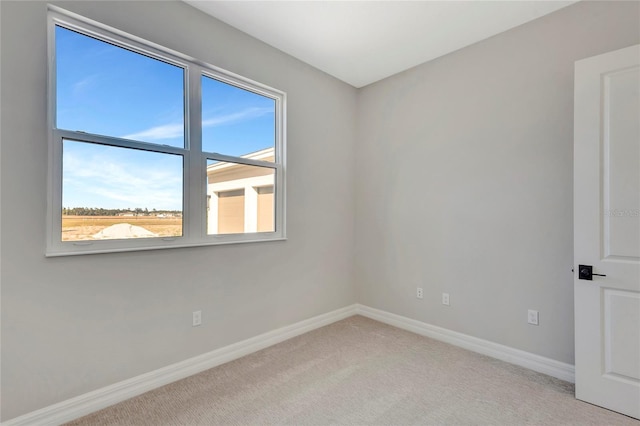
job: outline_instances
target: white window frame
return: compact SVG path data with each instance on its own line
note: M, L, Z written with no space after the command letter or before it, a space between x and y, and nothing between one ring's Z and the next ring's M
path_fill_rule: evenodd
M286 239L286 190L285 186L286 142L286 93L137 37L50 5L48 15L48 184L46 256L60 256L187 247L280 240ZM58 25L130 50L183 68L185 73L185 146L182 148L73 131L56 128L56 78L55 29ZM62 149L63 139L108 145L118 147L139 149L151 152L183 155L183 235L179 237L140 238L112 240L62 241ZM251 92L273 99L275 103L275 158L272 162L201 151L201 79L203 75ZM207 179L206 168L208 159L227 162L271 168L275 170L274 196L275 232L214 235L207 235Z

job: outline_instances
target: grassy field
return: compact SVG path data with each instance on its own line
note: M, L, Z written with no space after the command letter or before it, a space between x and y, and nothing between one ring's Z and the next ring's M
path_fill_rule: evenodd
M161 218L153 216L131 216L127 217L115 216L62 216L62 241L68 241L89 240L93 239L93 235L105 228L115 224L127 223L132 225L139 226L162 237L182 236L182 218L176 217L171 217Z

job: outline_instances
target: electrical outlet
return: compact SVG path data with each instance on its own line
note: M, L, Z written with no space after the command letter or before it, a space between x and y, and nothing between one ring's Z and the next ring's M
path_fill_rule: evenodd
M202 323L202 317L201 312L199 309L198 311L194 311L192 314L192 326L200 326Z
M449 293L442 293L442 304L448 306L450 305Z
M539 325L539 312L536 310L528 310L528 324L535 325Z
M416 292L416 297L419 299L423 299L423 289L419 287L417 287Z

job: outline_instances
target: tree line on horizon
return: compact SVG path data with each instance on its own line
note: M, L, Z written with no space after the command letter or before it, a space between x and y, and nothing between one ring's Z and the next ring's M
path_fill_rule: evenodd
M63 207L62 212L63 215L76 216L116 216L129 213L133 214L136 216L145 216L163 214L181 214L182 210L156 210L155 208L150 211L146 208L144 208L110 209L91 207Z

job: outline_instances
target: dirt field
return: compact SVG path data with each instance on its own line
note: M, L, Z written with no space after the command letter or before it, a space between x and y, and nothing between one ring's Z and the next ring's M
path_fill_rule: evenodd
M153 216L121 217L117 216L62 216L62 241L93 240L92 236L105 228L115 224L126 223L133 225L142 227L162 237L177 236L182 236L182 218L171 217L161 218Z

